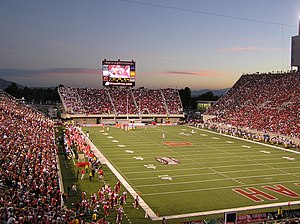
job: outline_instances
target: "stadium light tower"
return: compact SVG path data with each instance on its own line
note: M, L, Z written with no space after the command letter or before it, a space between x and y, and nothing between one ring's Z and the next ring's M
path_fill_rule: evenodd
M297 67L298 72L300 72L300 17L298 23L298 35L292 37L291 50L291 66Z
M300 35L300 16L299 14L298 25L298 35Z

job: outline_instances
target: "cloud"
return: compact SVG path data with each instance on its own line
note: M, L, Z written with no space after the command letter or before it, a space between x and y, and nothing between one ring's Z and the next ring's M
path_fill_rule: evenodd
M168 71L160 73L160 74L169 75L183 75L194 76L207 77L216 76L220 76L220 73L217 71L210 70L206 71L181 71L171 70L173 71Z
M246 47L239 47L227 48L219 49L219 51L226 52L234 52L251 51L279 51L283 50L280 48L267 48L252 46L248 46Z

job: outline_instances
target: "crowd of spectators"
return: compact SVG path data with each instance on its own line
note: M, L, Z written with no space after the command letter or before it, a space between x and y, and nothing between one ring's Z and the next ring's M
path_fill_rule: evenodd
M121 222L123 214L123 207L126 202L127 196L127 192L121 192L121 185L119 181L114 185L105 184L90 196L84 191L81 192L81 200L75 203L74 210L67 209L64 205L68 200L68 196L77 194L76 186L68 186L68 192L63 192L60 188L60 182L58 166L58 151L54 135L55 130L53 121L52 121L36 110L18 101L4 92L0 90L0 116L1 126L0 133L2 137L0 140L0 210L0 222L9 224L16 223L56 223L54 224L80 222L82 215L92 217L92 223L106 223L105 219L112 213L117 215L117 219ZM87 143L86 145L86 138L77 127L67 126L63 135L64 145L67 153L75 149L79 153L83 153L89 162L88 167L84 167L94 176L104 177L100 162L96 157ZM96 217L102 213L103 217Z
M252 74L242 75L238 81L234 85L219 101L205 112L206 115L215 115L216 117L211 120L212 122L226 124L231 126L244 128L291 137L300 138L300 93L300 75L296 72L279 72L281 73L257 74Z
M183 111L183 109L180 97L178 90L169 88L165 89L161 89L162 92L166 103L167 109L169 114L181 114Z
M133 90L133 94L136 101L141 114L166 114L167 112L165 101L163 96L161 90L150 89L144 88L138 88L140 89Z
M116 219L121 223L123 216L123 208L126 203L127 197L127 192L125 191L121 192L121 184L119 181L113 186L105 182L104 174L101 165L99 161L91 149L90 145L87 144L88 135L83 135L79 127L76 127L72 125L67 125L65 131L64 136L64 140L65 148L70 148L78 153L84 153L85 158L89 161L88 164L80 168L82 173L81 180L85 178L85 174L89 174L90 181L98 176L98 178L103 184L103 186L99 188L97 192L87 192L83 190L81 193L81 200L76 202L74 206L75 207L75 211L78 216L86 215L88 216L92 215L92 219L97 220L99 215L102 218L96 223L101 223L103 220L103 224L109 215L110 217L113 210L117 215ZM71 194L77 195L76 191ZM77 180L79 177L77 175Z
M143 88L133 89L112 87L108 87L101 89L80 88L60 87L59 90L63 105L67 113L74 114L102 114L130 115L151 114L182 114L183 109L178 90L169 88L167 89L151 89Z
M109 96L107 89L102 89L82 88L78 88L77 90L80 98L83 103L84 109L86 114L112 114L114 113L114 109L110 99Z
M62 101L64 108L66 108L66 112L72 114L83 114L85 113L84 106L78 93L77 88L69 87L59 87L59 91L60 97Z
M109 88L109 92L114 106L115 106L115 110L117 115L122 114L126 114L137 115L138 113L137 105L136 104L133 98L132 92L129 90L131 89L113 87L111 88Z
M1 223L65 223L74 218L76 214L69 210L64 209L61 202L61 193L59 185L59 180L57 156L57 150L54 137L54 125L52 121L44 116L39 112L19 102L0 90L0 118L1 124L0 135L2 136L0 140L0 165L0 217Z

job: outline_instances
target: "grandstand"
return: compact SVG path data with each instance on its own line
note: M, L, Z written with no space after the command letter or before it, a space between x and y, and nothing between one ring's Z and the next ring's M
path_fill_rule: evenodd
M240 128L246 130L250 130L262 133L266 133L277 136L278 135L284 136L289 139L297 140L300 136L300 117L299 113L300 107L300 89L299 85L300 81L300 77L299 72L292 71L290 72L283 72L263 74L258 74L260 73L242 75L238 81L233 86L221 99L205 112L204 116L204 120L209 123L234 128Z
M1 163L0 170L0 193L1 197L0 206L0 219L2 223L52 223L52 221L57 221L57 223L66 223L74 218L75 214L72 210L68 210L62 207L62 202L61 198L62 194L62 183L59 177L59 166L57 158L57 148L55 144L53 132L54 125L53 121L47 118L39 112L27 106L0 90L0 102L1 138L0 143L1 147L0 156Z
M63 108L62 118L71 118L75 123L86 124L103 124L128 123L128 120L138 123L147 122L167 123L168 122L175 123L179 121L179 119L184 117L182 105L178 90L169 88L167 89L156 89L141 88L135 89L112 87L107 87L100 89L79 88L69 87L59 87L58 91L62 102Z

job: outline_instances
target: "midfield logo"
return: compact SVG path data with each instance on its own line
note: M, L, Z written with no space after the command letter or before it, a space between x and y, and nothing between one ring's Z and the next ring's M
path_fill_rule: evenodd
M156 160L161 163L165 165L169 165L180 164L180 161L177 159L169 157L156 157Z

